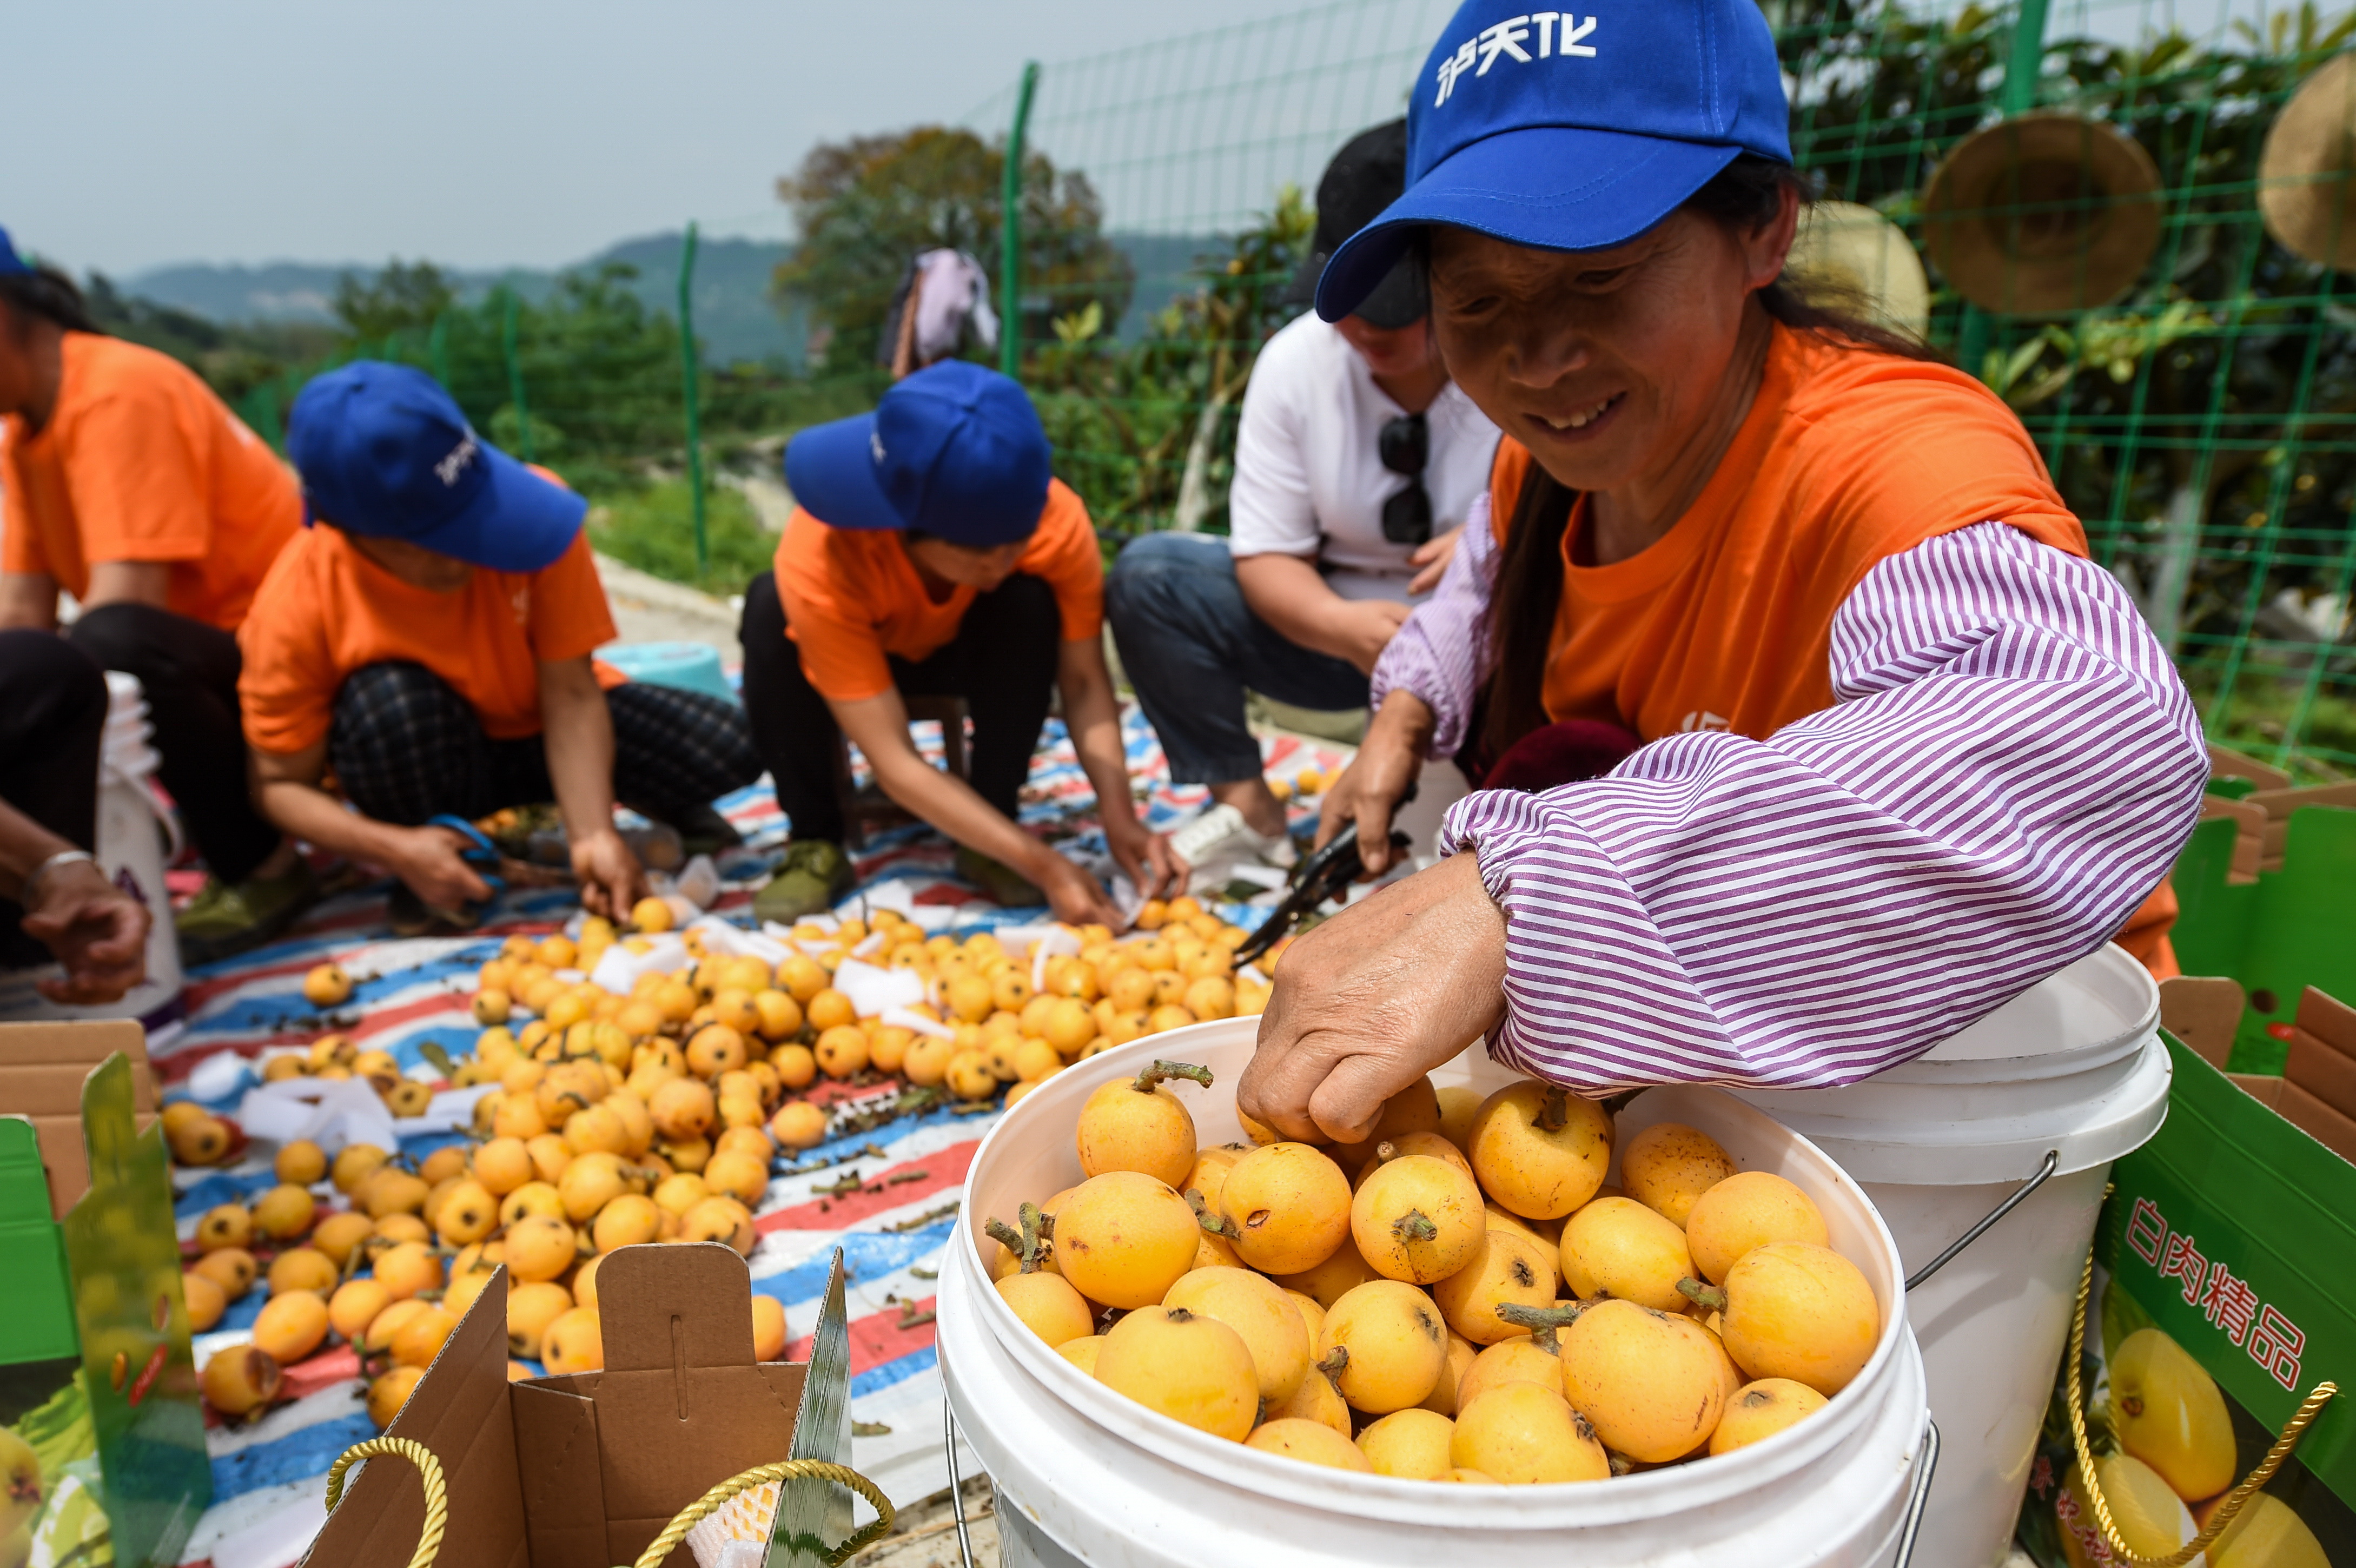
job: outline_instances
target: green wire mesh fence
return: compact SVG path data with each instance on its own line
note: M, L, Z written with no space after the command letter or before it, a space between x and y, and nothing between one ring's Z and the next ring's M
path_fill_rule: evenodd
M2312 776L2356 769L2356 648L2351 648L2351 507L2356 507L2356 300L2332 270L2301 259L2270 236L2259 214L2261 147L2295 89L2356 33L2349 17L2223 2L2190 32L2162 0L1902 5L1841 0L1769 0L1792 93L1794 154L1829 198L1865 209L1888 224L1878 266L1928 274L1907 325L1989 383L2021 413L2104 564L2129 586L2185 672L2212 736ZM1061 258L1020 277L1008 317L1019 364L1057 444L1059 472L1086 497L1110 542L1146 529L1222 529L1237 405L1259 344L1299 308L1284 296L1314 220L1302 193L1349 134L1404 112L1407 90L1451 5L1395 0L1322 7L1154 46L1039 68L1025 133L1027 179L1046 161L1084 200L1009 207L1028 228L1008 253ZM1021 91L1012 85L967 117L980 131L1008 132ZM1933 178L1958 149L1943 206L1933 205ZM1081 261L1093 247L1127 263Z

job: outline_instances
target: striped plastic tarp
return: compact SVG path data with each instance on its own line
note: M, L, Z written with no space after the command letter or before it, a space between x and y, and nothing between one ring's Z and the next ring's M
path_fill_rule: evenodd
M973 1154L1000 1112L993 1107L963 1113L947 1108L839 1138L807 1154L773 1182L757 1208L752 1287L784 1304L796 1359L805 1355L834 1248L843 1248L850 1287L852 1416L861 1425L851 1461L898 1503L914 1502L947 1486L931 1313L937 1277ZM282 941L190 975L187 1025L152 1047L167 1096L185 1096L191 1070L224 1050L252 1058L273 1047L300 1046L337 1028L362 1047L389 1050L412 1077L435 1081L424 1045L463 1055L478 1031L466 1012L475 971L508 935L555 930L576 908L569 892L540 891L501 898L479 931L460 939L391 939L384 928L383 885L326 902ZM360 1403L365 1386L351 1349L338 1345L287 1369L291 1399L254 1425L209 1429L215 1498L187 1545L183 1563L221 1568L277 1568L294 1560L321 1520L325 1472L342 1449L375 1433ZM866 898L912 907L926 920L958 931L1038 917L1005 913L954 876L950 845L929 831L911 826L876 837L858 861L860 886L841 908L852 914ZM1107 865L1093 795L1059 724L1052 721L1024 793L1023 818L1075 857ZM1132 777L1150 782L1144 799L1152 826L1167 830L1201 810L1205 790L1169 786L1158 741L1132 708L1123 723ZM176 1171L177 1211L184 1241L209 1207L250 1198L275 1184L268 1162L257 1156L227 1170ZM775 851L787 826L765 782L719 803L754 852ZM305 972L332 959L356 978L353 1000L325 1017L299 994ZM1272 778L1335 766L1344 753L1280 736L1263 744ZM750 923L746 906L766 859L757 853L733 855L717 912ZM257 1288L198 1342L198 1359L247 1337L264 1297ZM836 1085L818 1097L854 1109L896 1091L882 1085L854 1090ZM459 1134L426 1131L402 1136L403 1151L420 1158ZM938 759L937 726L918 726L919 746Z

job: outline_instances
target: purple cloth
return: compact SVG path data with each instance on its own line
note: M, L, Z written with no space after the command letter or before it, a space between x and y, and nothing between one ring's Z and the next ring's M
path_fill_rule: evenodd
M1592 1094L1675 1080L1794 1088L1847 1084L1911 1058L2113 936L2167 872L2197 822L2208 766L2199 721L2173 667L2117 583L2098 567L1994 521L1927 541L1875 566L1837 614L1830 636L1835 705L1759 741L1720 731L1677 734L1646 746L1608 777L1545 792L1476 792L1451 809L1441 839L1453 851L1471 850L1508 919L1507 1019L1491 1053L1519 1070ZM1459 727L1478 650L1454 603L1403 650L1408 631L1448 595L1445 584L1387 650L1375 682L1414 688ZM1461 548L1451 568L1486 585L1478 552ZM1466 546L1489 531L1468 522Z
M1436 726L1427 753L1431 758L1452 757L1465 743L1479 673L1485 660L1485 626L1499 551L1492 532L1492 496L1485 492L1470 507L1456 551L1431 596L1414 609L1379 655L1370 681L1370 709L1379 711L1388 692L1401 688L1422 699L1435 714Z

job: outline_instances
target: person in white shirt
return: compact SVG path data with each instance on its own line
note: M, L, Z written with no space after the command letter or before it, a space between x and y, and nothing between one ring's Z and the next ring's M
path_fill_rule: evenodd
M1499 432L1450 380L1428 328L1429 304L1419 261L1406 257L1353 315L1330 325L1307 312L1276 333L1261 351L1241 405L1228 536L1159 532L1130 542L1106 582L1106 607L1125 671L1162 742L1174 782L1207 784L1214 806L1173 841L1202 886L1224 879L1227 867L1252 859L1286 866L1294 859L1283 808L1262 777L1259 748L1245 723L1246 688L1293 705L1329 712L1365 706L1372 666L1412 606L1438 583L1472 502L1485 490ZM1405 181L1405 121L1364 131L1337 154L1320 182L1314 252L1292 286L1305 304L1332 251L1398 197Z

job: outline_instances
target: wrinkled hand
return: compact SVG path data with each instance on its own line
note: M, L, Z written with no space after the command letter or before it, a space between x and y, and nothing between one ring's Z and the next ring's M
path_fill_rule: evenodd
M1419 569L1408 585L1409 594L1415 596L1426 594L1437 586L1451 561L1462 537L1462 526L1436 536L1416 549L1408 558L1409 564Z
M1351 822L1357 823L1359 854L1369 875L1378 875L1388 868L1394 855L1389 842L1393 813L1422 772L1424 737L1430 734L1430 710L1409 693L1392 693L1370 725L1364 742L1340 779L1328 789L1322 805L1315 843L1321 848Z
M1260 1026L1257 1052L1238 1085L1237 1104L1245 1113L1290 1137L1358 1142L1370 1133L1386 1100L1494 1028L1505 1015L1505 916L1486 892L1474 855L1463 853L1387 886L1312 929L1284 952Z
M1115 811L1106 813L1105 823L1108 847L1114 859L1146 899L1183 891L1183 879L1190 869L1171 847L1168 835L1152 832L1132 816Z
M1099 924L1117 929L1124 925L1123 917L1102 886L1086 870L1051 851L1048 857L1056 864L1045 869L1046 875L1033 878L1046 897L1055 919L1075 926Z
M460 857L460 850L472 843L449 828L429 826L396 831L387 866L431 908L454 911L490 897L490 886Z
M145 950L153 918L145 906L113 885L94 865L76 861L42 876L37 890L38 904L25 914L21 929L48 948L67 972L62 978L40 981L38 990L51 1001L72 1006L112 1003L145 979Z
M647 890L643 868L636 854L610 826L571 843L570 856L584 908L590 913L623 919Z
M1410 613L1409 606L1386 599L1341 601L1333 623L1335 645L1333 650L1364 674L1371 674L1382 651Z

